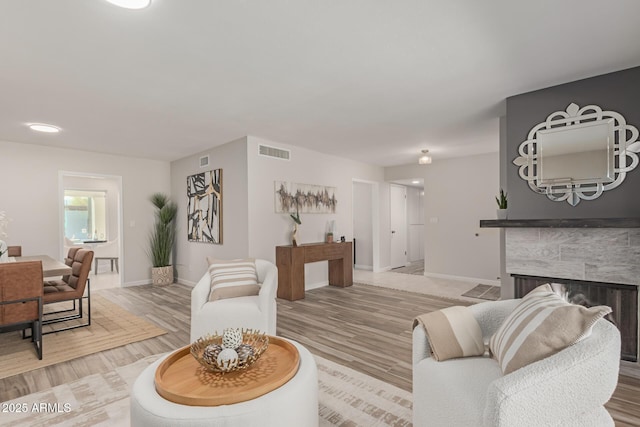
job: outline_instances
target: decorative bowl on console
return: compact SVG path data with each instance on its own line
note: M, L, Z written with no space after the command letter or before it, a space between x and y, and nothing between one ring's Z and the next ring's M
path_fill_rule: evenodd
M247 368L257 361L268 347L269 343L269 339L267 335L257 330L229 328L224 330L222 335L218 335L217 330L214 335L208 335L199 338L192 344L190 350L192 355L207 371L215 373L225 373L243 370Z

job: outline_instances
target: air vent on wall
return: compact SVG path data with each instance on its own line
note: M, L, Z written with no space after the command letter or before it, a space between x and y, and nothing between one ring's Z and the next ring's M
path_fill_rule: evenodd
M199 162L199 164L201 168L206 167L209 165L209 157L208 155L206 156L200 157Z
M285 160L290 160L290 151L288 150L273 147L265 145L259 145L259 155L280 159Z

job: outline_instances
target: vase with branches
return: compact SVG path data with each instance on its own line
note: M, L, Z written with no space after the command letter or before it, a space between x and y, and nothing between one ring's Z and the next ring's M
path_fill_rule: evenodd
M177 213L177 205L169 199L169 197L162 193L156 193L151 196L150 201L156 207L155 218L155 223L149 239L150 249L150 256L152 264L152 278L154 284L168 284L173 282L173 267L171 264L171 257L175 241L175 220Z
M298 225L301 225L301 221L299 213L298 203L296 203L296 210L295 214L290 214L290 216L293 220L294 221L292 234L292 244L293 246L297 246L297 237Z

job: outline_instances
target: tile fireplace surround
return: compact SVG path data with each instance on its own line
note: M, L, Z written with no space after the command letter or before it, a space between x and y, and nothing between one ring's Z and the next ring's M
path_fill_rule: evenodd
M640 285L640 227L640 220L633 219L588 220L482 220L480 226L505 228L505 252L506 272L511 275L534 276L552 278L570 279L583 281L612 283L636 286ZM640 378L640 362L631 362L622 360L621 365L621 373ZM636 313L628 313L637 318L639 314L636 308Z

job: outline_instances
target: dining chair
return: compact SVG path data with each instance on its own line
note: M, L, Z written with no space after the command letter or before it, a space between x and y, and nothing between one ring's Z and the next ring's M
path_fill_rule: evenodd
M31 338L34 344L38 358L42 360L43 347L42 342L43 284L43 271L41 261L26 261L0 264L0 331L5 332L22 330L25 338L25 329L31 328Z
M72 273L59 279L44 281L44 289L43 304L50 304L64 302L73 302L72 308L51 311L44 314L43 325L45 325L84 318L83 305L83 300L87 301L87 322L44 332L45 334L83 327L91 325L91 314L90 283L89 276L93 259L93 251L79 248L71 248L64 262L72 267Z
M117 238L103 244L99 244L95 247L94 252L95 274L98 275L98 265L99 261L104 260L110 261L111 265L111 271L113 272L115 262L115 266L116 272L119 272L119 242Z

